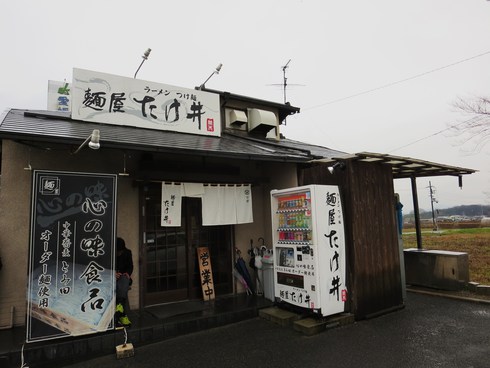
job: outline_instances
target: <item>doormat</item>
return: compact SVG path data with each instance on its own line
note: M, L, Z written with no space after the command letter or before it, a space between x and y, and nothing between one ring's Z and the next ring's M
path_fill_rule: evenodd
M182 315L190 313L197 312L209 309L211 307L202 301L187 301L185 302L180 302L176 303L166 304L145 308L147 312L148 312L158 319L167 319L171 317Z

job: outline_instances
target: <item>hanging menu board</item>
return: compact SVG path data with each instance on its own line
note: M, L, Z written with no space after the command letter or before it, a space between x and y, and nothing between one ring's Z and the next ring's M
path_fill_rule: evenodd
M32 342L71 336L83 335L111 329L114 312L114 253L117 179L115 175L45 171L34 171L33 177L29 261L29 269L27 325L27 342Z

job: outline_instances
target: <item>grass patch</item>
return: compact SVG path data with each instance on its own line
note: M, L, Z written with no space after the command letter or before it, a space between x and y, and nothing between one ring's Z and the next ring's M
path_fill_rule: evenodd
M465 229L444 229L440 230L440 232L447 235L456 234L490 234L490 228L469 228ZM436 233L432 235L437 235L438 233L439 232L434 232Z
M422 230L422 248L429 250L441 250L463 252L468 253L469 265L470 281L477 282L481 284L490 285L490 228L469 228L465 229L445 229L438 232L426 231ZM406 229L403 234L404 248L416 248L417 246L415 230Z

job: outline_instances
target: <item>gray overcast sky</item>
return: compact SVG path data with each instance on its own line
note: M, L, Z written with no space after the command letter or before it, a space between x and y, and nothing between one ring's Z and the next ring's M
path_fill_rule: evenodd
M373 0L369 1L285 0L238 1L226 0L151 1L103 0L68 1L48 0L15 0L0 4L0 38L3 54L0 75L0 110L8 108L46 109L47 80L71 81L73 67L132 77L147 47L153 51L137 75L141 79L188 88L201 85L219 63L223 63L221 74L212 76L206 87L278 102L284 101L282 88L271 84L282 84L282 67L289 59L287 99L293 105L301 108L301 114L289 118L282 132L286 137L351 153L366 151L406 156L479 170L477 174L465 176L463 190L459 189L456 177L417 179L421 209L430 209L428 180L437 188L438 209L463 204L489 204L490 198L483 193L490 192L490 143L480 153L466 154L471 146L458 144L458 138L439 132L468 118L457 111L452 105L459 97L490 96L490 0ZM410 185L405 179L394 183L407 212L412 209ZM404 82L336 102L331 102L428 72L469 58L473 59Z

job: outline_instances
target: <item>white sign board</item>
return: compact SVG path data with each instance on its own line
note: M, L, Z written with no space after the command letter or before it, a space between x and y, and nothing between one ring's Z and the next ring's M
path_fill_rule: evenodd
M71 104L71 100L70 92L71 88L70 84L66 82L48 80L48 97L47 110L52 111L70 111Z
M72 98L72 118L85 121L130 126L151 129L164 130L203 135L220 136L221 130L219 95L217 94L167 85L125 77L74 68L73 73Z

